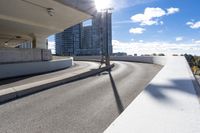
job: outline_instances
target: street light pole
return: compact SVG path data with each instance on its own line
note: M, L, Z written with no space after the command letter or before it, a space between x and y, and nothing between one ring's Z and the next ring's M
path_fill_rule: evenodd
M109 48L109 36L108 32L109 28L108 30L108 23L109 25L108 20L108 11L107 9L105 13L106 17L106 48L105 46L106 50L106 66L110 66L110 61Z
M110 19L108 17L109 14L111 14L111 11L114 9L112 8L105 8L107 9L103 9L101 12L101 17L102 15L101 20L102 18L101 22L103 23L104 31L103 29L101 34L103 35L104 39L104 41L102 40L104 42L102 48L103 46L103 50L102 53L105 57L105 62L106 66L110 66L110 60L109 45L109 41L110 43L109 38L109 26L108 26L111 22L110 23L108 22Z

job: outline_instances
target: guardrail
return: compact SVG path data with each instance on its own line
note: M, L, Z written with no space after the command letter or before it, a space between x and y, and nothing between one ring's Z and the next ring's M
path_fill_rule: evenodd
M192 83L196 82L194 77L186 60L184 57L111 57L111 60L132 61L157 64L164 65L162 69L152 80L148 85L125 110L104 132L107 133L169 133L199 133L200 129L200 106L198 97L196 91L196 86ZM92 59L92 60L97 59L95 60L101 59L98 57L75 57L75 60L83 60L87 58L87 60Z

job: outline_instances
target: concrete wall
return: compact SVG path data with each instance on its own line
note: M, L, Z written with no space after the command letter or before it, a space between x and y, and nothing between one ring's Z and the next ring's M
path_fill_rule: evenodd
M50 50L44 49L28 49L12 48L0 48L0 64L8 63L25 62L41 61L45 61L50 60L52 59L51 52Z
M152 80L147 86L125 110L104 132L107 133L199 133L200 129L200 104L196 90L200 89L193 83L196 83L195 79L185 58L183 57L156 57L111 57L112 60L131 61L135 61L139 62L159 64L160 65L164 65L162 69ZM99 59L99 57L77 57L74 59L80 60L84 60L84 58L88 58L86 60Z
M195 80L193 75L189 67L187 62L184 57L166 57L165 64L163 68L153 79L144 90L127 108L105 131L105 133L134 133L132 132L141 133L192 133L198 133L200 130L200 106L197 94L195 90L199 88L195 88L193 83ZM163 64L162 57L157 57L152 60L159 64Z
M165 65L168 57L162 56L157 56L153 57L149 56L148 57L142 56L111 56L110 58L111 60L124 61L140 62L147 63L159 64L160 65ZM100 61L101 57L99 56L76 56L75 55L74 60L85 61L83 60L94 61Z
M58 60L47 61L33 62L21 63L5 64L1 64L0 67L0 79L8 78L13 77L21 76L25 75L36 74L48 72L57 70L62 69L69 67L73 65L73 59L56 59Z

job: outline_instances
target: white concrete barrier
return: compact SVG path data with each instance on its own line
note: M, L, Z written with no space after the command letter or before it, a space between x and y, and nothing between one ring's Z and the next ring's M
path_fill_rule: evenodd
M199 133L200 129L200 107L199 100L197 94L195 90L200 88L195 88L193 83L196 82L194 77L186 60L184 57L111 57L112 60L130 61L134 61L148 63L153 63L163 65L165 66L162 69L152 80L148 85L125 110L104 132L107 133ZM85 57L77 57L81 60L84 60ZM94 58L99 60L99 57Z
M52 59L51 51L47 49L38 49L26 48L28 49L22 48L0 48L0 64L13 63L31 62L38 61L47 61Z
M165 65L166 62L168 57L162 56L154 56L156 57L146 56L147 57L143 56L111 56L110 58L111 60L124 61L140 62L143 63L150 63L162 65ZM75 55L74 60L81 61L81 60L84 61L100 61L101 57L99 56L76 56Z
M187 62L184 57L166 57L166 61L163 68L154 78L148 85L145 89L127 108L105 131L105 133L148 133L199 133L200 129L200 106L196 92L193 83L194 77L189 67ZM154 60L159 63L161 61L158 56L158 58Z
M20 63L4 64L0 64L0 79L8 78L13 77L28 75L32 74L36 74L48 72L57 70L62 69L69 67L73 65L73 59L71 58L67 58L69 59L58 59L50 61L31 62L24 63Z

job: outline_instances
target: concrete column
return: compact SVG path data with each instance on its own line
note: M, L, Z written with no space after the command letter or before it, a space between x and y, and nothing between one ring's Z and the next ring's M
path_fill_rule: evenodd
M33 37L32 42L32 48L36 48L36 39L37 38Z
M47 49L47 46L46 43L47 45L46 41L46 37L35 37L37 38L33 39L33 48Z
M32 38L32 48L38 48L43 49L47 49L47 45L46 38L48 37L44 36L41 36L33 34L28 35Z

